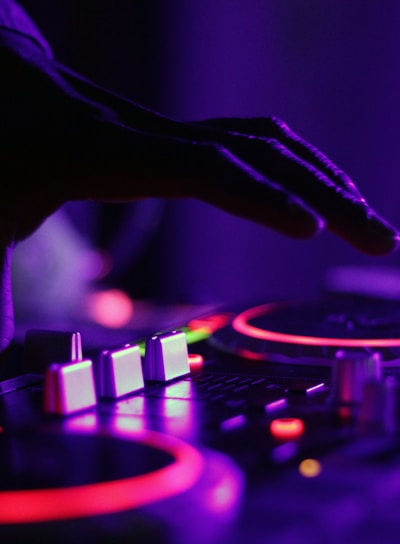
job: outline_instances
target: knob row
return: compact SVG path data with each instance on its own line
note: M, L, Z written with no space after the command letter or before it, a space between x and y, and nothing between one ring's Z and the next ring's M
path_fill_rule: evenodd
M119 349L103 351L95 363L89 359L82 359L82 349L80 333L31 331L27 335L26 344L29 371L45 372L44 399L44 409L46 413L68 415L96 405L97 397L117 399L122 396L139 391L144 388L145 381L167 382L188 374L190 370L186 336L183 332L175 331L153 336L147 340L143 363L139 345L126 345ZM59 359L51 359L53 349L49 349L49 338Z

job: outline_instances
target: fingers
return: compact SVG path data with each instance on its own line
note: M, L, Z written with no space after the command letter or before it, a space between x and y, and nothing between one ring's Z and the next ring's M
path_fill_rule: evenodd
M152 113L97 87L59 66L62 72L77 89L106 104L117 111L121 120L136 128L145 128L180 137L184 140L217 141L225 150L225 169L230 170L234 161L238 170L252 167L254 172L244 180L245 190L239 198L234 196L234 182L229 185L226 173L216 175L210 165L200 184L203 190L197 191L201 198L240 216L244 216L291 235L306 236L321 230L321 221L316 227L315 218L324 217L330 230L362 251L372 254L386 254L397 248L397 232L381 218L368 208L352 180L320 151L292 131L284 122L274 118L236 119L216 119L209 121L189 124L177 123ZM293 209L289 214L289 201L295 200L302 201L301 210L313 218L313 226L305 227L305 217L296 219L303 227L298 231L293 225L296 214ZM195 184L191 187L192 172L180 173L188 181L181 191L196 194ZM266 178L275 181L275 191L280 184L286 190L281 193L272 191L272 185ZM187 163L192 152L191 148L190 154L186 152L183 161ZM206 163L202 162L197 168L199 174ZM274 201L279 193L283 197L279 202ZM192 157L191 161L197 164L196 157ZM219 163L221 158L215 157L215 162ZM235 180L237 173L230 173ZM228 148L231 153L229 160L227 153ZM282 208L287 210L285 214L281 214ZM254 183L257 174L260 180ZM162 178L162 171L156 174Z
M398 247L399 237L397 230L379 216L361 199L340 187L313 166L301 159L276 140L251 140L241 144L240 157L250 163L267 177L275 181L289 192L295 195L312 208L315 212L326 220L327 228L360 250L368 254L375 255L390 253Z
M64 71L58 66L57 74L67 78L77 92L73 100L82 104L75 121L79 131L69 144L60 148L69 150L71 159L65 169L70 179L79 180L67 188L75 190L73 198L94 198L100 200L129 200L149 196L193 196L216 205L229 212L255 221L288 235L301 238L312 236L321 230L325 222L330 230L362 251L371 254L384 254L393 251L399 243L397 231L369 208L348 176L317 149L294 133L281 121L274 119L226 119L194 124L177 123L136 106ZM105 122L91 118L96 105ZM197 145L193 140L210 143ZM71 115L67 123L71 126Z
M397 248L399 240L397 231L353 194L340 187L313 166L301 159L277 141L242 136L231 139L229 148L218 144L201 144L182 139L162 137L142 133L116 124L100 122L90 135L85 135L84 139L93 145L92 164L76 169L91 174L78 181L79 193L75 198L91 198L106 200L128 200L150 196L173 197L194 197L202 199L238 216L250 219L292 237L305 238L313 236L323 228L324 222L331 231L365 253L375 255L390 253Z
M263 225L295 238L309 238L319 233L324 227L324 220L311 208L299 198L295 196L284 188L267 179L229 150L221 146L211 145L203 145L201 153L203 156L195 173L198 182L196 185L198 193L194 195L225 210L238 216L255 221Z
M290 129L286 123L275 117L264 118L244 119L240 118L222 119L214 119L203 123L207 126L213 127L227 131L237 135L242 135L255 136L260 138L275 139L300 158L312 165L326 176L331 179L340 187L354 195L359 199L363 199L358 189L348 175L335 165L330 159L314 146L302 138Z
M334 181L338 186L353 194L360 199L364 199L358 189L348 175L335 165L330 159L314 146L295 133L282 121L274 117L272 117L266 120L266 124L269 125L272 137L280 141L281 143L295 154L313 166L318 170Z
M373 211L366 203L349 177L313 146L292 132L283 122L274 118L258 119L219 119L206 122L206 126L216 127L219 131L219 138L228 143L230 149L244 161L250 164L267 178L286 188L287 191L299 197L327 221L327 228L363 252L373 255L383 255L396 250L399 244L399 235L395 228ZM229 131L231 138L227 139L222 130ZM268 139L267 135L276 136Z
M146 197L192 197L201 199L235 215L255 221L289 236L300 238L312 237L324 227L324 221L308 206L283 188L265 178L227 149L219 145L198 143L180 139L168 138L140 133L129 128L105 123L99 123L91 136L85 134L85 140L91 142L94 151L86 155L87 165L80 164L76 171L86 173L69 189L75 193L69 195L70 199L91 199L111 201L126 201Z
M218 206L236 215L249 218L294 237L309 237L321 230L323 222L315 213L297 199L255 172L250 173L250 166L241 161L221 145L205 144L196 145L193 140L204 142L212 140L209 129L195 124L180 123L149 111L94 84L60 64L57 64L57 70L78 92L113 109L127 129L132 129L132 134L142 129L142 141L132 142L131 150L141 148L140 156L141 166L137 161L136 178L145 170L144 160L148 160L151 165L160 167L157 172L153 172L154 180L147 183L148 190L163 181L163 188L159 186L158 191L168 188L174 193L174 187L179 179L185 180L178 191L183 196L195 196ZM119 143L120 149L127 148L126 144ZM119 141L119 134L112 142ZM235 197L235 191L241 194ZM259 181L254 182L258 175ZM147 173L148 178L152 175Z

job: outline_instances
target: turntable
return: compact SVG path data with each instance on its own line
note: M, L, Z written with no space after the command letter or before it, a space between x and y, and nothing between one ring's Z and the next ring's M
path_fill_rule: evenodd
M304 365L331 366L336 351L342 348L370 351L378 350L382 357L385 366L393 366L400 357L400 306L398 301L394 301L354 296L340 296L336 295L314 300L277 302L256 306L238 313L232 320L231 325L216 332L211 341L216 348L248 359Z
M400 308L395 301L337 295L318 300L273 302L232 313L220 312L194 318L173 331L167 330L129 341L87 349L76 331L32 333L36 349L32 350L32 338L26 341L25 373L0 382L0 536L2 542L128 542L223 544L249 541L260 544L267 541L294 544L329 542L397 543L399 491L399 408Z

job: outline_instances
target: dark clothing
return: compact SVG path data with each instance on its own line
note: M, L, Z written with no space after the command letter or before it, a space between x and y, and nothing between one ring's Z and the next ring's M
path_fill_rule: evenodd
M11 32L15 34L24 35L41 47L45 51L46 55L52 58L53 56L51 49L48 43L44 38L36 26L22 7L13 0L0 0L0 36L3 31Z

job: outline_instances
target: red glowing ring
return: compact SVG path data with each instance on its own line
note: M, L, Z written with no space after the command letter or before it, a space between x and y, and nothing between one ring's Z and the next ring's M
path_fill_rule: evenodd
M36 523L88 517L114 513L145 506L179 494L191 488L199 478L202 472L204 463L202 455L193 447L173 437L151 431L124 433L122 438L162 450L175 458L172 464L157 470L137 476L91 484L67 487L32 490L0 491L0 524ZM114 434L108 431L100 433L119 438L118 434Z
M249 324L249 321L256 318L270 313L277 308L282 307L282 304L276 303L257 306L245 311L234 318L232 322L232 326L235 331L248 337L280 343L318 346L355 347L353 348L376 347L384 348L387 347L400 347L400 338L384 339L380 338L364 339L335 338L325 337L305 336L286 333L282 333L260 328Z

